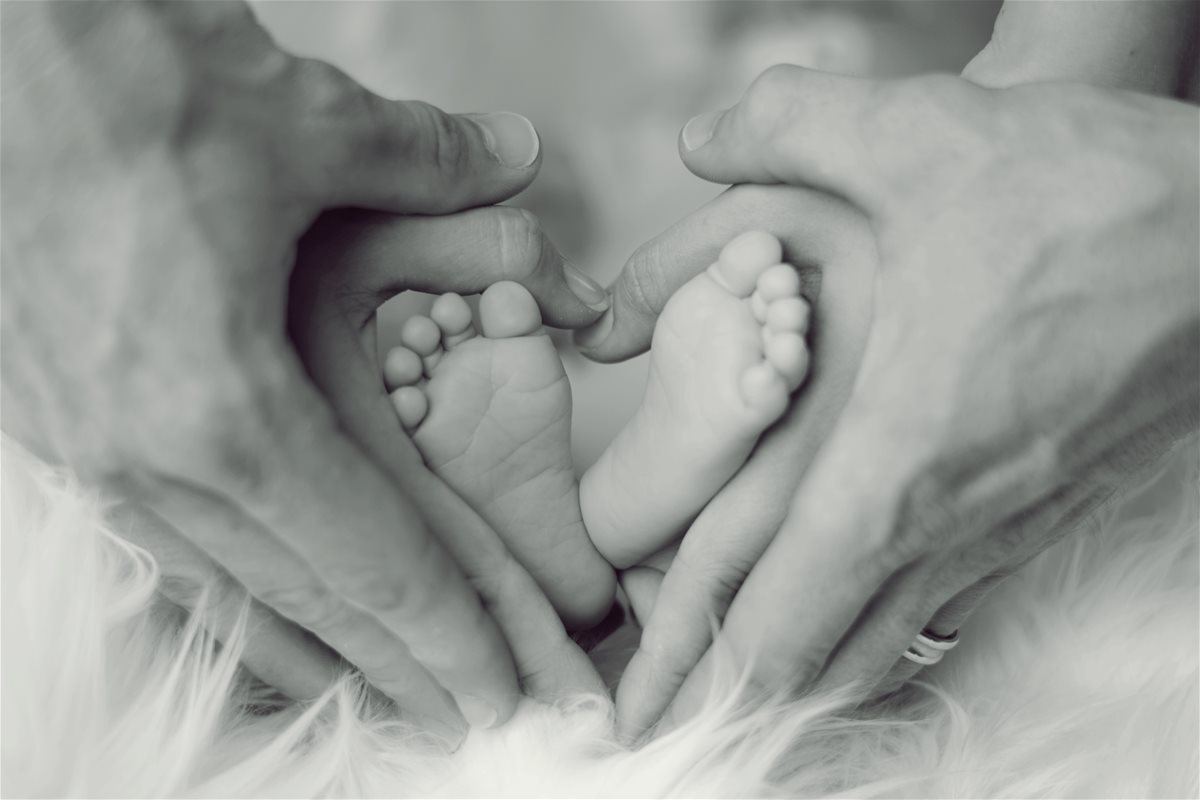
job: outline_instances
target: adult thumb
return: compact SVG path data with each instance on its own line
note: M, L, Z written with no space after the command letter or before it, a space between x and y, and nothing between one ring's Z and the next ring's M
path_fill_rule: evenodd
M304 120L297 133L318 198L324 207L356 207L397 213L444 214L503 201L527 188L540 167L541 141L532 123L521 115L506 111L475 114L450 114L424 102L388 100L370 92L332 66L310 60L308 71L297 84L306 98Z
M686 166L697 176L718 183L786 184L816 188L843 196L869 212L876 204L878 178L874 150L869 151L864 122L876 112L879 82L833 75L790 65L777 65L766 70L754 81L740 101L730 109L700 114L688 122L680 134L679 149Z

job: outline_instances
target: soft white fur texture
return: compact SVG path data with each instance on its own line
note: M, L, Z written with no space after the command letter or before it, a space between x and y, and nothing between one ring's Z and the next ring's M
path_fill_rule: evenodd
M7 443L3 451L3 794L54 796L696 796L1196 796L1198 791L1198 470L1195 440L1184 443L1140 485L998 589L964 630L964 644L926 674L912 704L855 715L840 714L832 701L809 699L745 715L717 701L697 721L632 753L611 739L611 708L606 699L581 697L551 707L530 702L501 730L474 732L458 752L448 756L420 734L374 713L349 679L314 706L265 713L254 702L255 685L236 671L232 648L221 651L178 613L156 603L154 559L105 527L98 497Z

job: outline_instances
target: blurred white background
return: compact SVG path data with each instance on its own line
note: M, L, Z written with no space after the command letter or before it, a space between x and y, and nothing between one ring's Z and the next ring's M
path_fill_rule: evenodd
M450 111L514 110L531 118L542 136L545 164L534 186L512 202L537 212L562 252L604 285L613 280L632 250L722 190L690 176L678 160L675 143L679 129L694 113L732 105L760 71L779 62L862 76L895 76L931 71L958 71L986 43L1000 3L981 0L818 1L548 2L508 0L397 2L329 2L265 2L255 5L261 19L286 49L333 62L381 96L425 100ZM590 465L635 407L643 386L645 357L615 367L590 364L569 349L569 337L558 336L575 394L574 440L577 464ZM403 317L429 302L423 295L390 302L381 317L381 342L394 341Z

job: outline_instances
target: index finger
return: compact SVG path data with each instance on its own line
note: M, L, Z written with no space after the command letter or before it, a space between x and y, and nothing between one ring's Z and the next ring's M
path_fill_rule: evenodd
M575 344L588 358L602 362L622 361L647 350L659 313L676 290L715 261L720 249L732 238L750 229L763 230L774 235L784 244L787 257L799 267L824 263L850 235L846 203L820 192L791 186L734 186L641 247L629 259L615 283L609 289L612 305L601 319L576 334Z
M226 496L299 555L335 594L371 616L406 645L414 658L453 694L469 720L484 724L509 718L519 696L512 658L503 637L449 554L429 531L417 509L342 432L291 352L268 346L266 356L254 360L260 388L251 401L242 401L200 437L214 443L206 453L189 455L174 471ZM335 619L315 619L309 624L318 636L328 635L339 622ZM372 660L372 652L342 651L347 660Z
M741 587L730 607L713 651L732 653L755 685L771 691L800 689L818 677L844 634L888 579L905 565L905 557L890 535L912 472L904 449L892 443L885 424L878 417L856 411L858 390L851 397L837 427L803 479L780 530ZM685 703L689 687L686 683L679 693Z

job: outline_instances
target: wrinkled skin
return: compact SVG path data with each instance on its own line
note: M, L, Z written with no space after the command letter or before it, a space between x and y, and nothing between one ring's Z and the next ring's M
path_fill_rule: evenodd
M537 150L522 164L505 165L477 119L446 115L429 105L383 101L324 63L295 58L277 49L243 4L8 4L4 5L3 234L3 430L44 458L64 464L130 499L114 514L157 558L166 575L164 591L185 605L203 603L219 636L229 634L248 591L252 596L247 664L295 697L312 697L341 669L333 647L403 708L454 739L463 734L463 716L485 724L511 715L522 683L535 692L594 685L591 667L567 639L545 600L479 518L428 472L394 421L373 359L373 314L383 299L405 288L476 291L497 280L513 278L532 288L550 322L577 327L597 316L565 286L560 259L528 213L485 207L523 190L538 171ZM344 212L316 221L325 208L375 208L380 213Z
M767 690L859 683L869 689L889 684L899 655L923 626L952 631L989 588L1074 526L1133 473L1197 426L1200 277L1197 266L1197 113L1192 105L1075 85L1047 85L992 91L949 76L873 83L778 66L759 78L736 107L692 123L680 139L683 158L691 171L714 182L762 185L755 196L736 188L697 216L753 224L744 200L775 209L766 228L796 243L802 264L815 248L825 284L847 263L857 275L875 257L874 277L847 293L818 299L816 331L846 313L860 325L859 336L834 322L842 348L827 380L820 372L822 344L817 341L811 390L825 399L804 399L687 532L617 698L627 732L645 727L674 696L673 717L686 716L703 695L713 661L707 614L725 615L715 647L727 650ZM671 278L645 268L690 226L686 221L637 254L614 291L613 351L592 343L598 358L620 357ZM841 197L864 214L876 248L804 242L861 238L863 226L834 207L818 226L810 188ZM790 205L798 210L790 227L777 218Z

